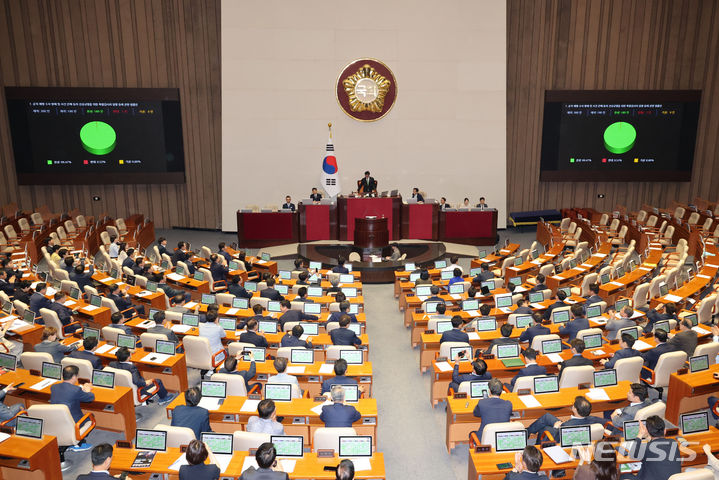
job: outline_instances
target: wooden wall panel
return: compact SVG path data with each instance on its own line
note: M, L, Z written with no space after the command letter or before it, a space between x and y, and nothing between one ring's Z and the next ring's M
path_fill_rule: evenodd
M0 86L134 87L180 88L187 183L178 185L18 186L16 182L4 94L0 92L0 204L16 202L26 210L46 203L54 212L76 208L93 215L105 212L114 216L142 213L154 220L157 227L182 226L218 229L220 222L221 117L220 112L220 1L210 0L0 0ZM92 195L101 195L102 201L92 202Z
M719 165L716 158L719 153L719 1L706 0L508 0L507 146L508 211L514 211L581 206L606 211L621 203L635 210L643 203L665 206L673 200L686 202L698 196L714 201L719 199ZM539 177L544 91L554 89L699 89L703 91L692 181L681 183L635 182L540 182ZM599 193L607 195L603 200L596 197Z

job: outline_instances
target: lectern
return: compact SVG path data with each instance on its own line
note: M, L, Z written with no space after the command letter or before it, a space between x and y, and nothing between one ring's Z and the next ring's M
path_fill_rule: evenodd
M389 239L388 218L355 218L354 237L354 243L355 247L363 249L380 249L389 245Z

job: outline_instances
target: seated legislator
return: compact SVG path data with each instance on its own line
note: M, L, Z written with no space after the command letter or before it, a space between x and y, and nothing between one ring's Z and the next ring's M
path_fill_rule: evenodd
M412 196L411 198L415 199L419 203L424 203L424 198L417 187L414 187L412 191Z
M698 334L692 329L692 325L690 321L684 318L679 324L679 333L675 334L669 341L668 343L674 346L677 350L681 350L686 353L688 358L694 354L698 341Z
M259 415L257 416L250 417L247 424L246 431L253 433L264 433L272 435L284 435L284 428L282 424L277 421L276 409L274 401L270 399L264 399L259 402L257 410Z
M295 213L296 208L295 204L291 202L291 196L287 195L285 198L285 203L283 203L281 208L285 210L290 210Z
M463 324L463 320L461 316L456 315L451 318L452 329L446 331L442 333L440 340L440 344L447 341L452 342L462 342L469 343L469 335L465 332L461 331L460 328Z
M92 385L88 383L83 384L81 388L78 384L78 378L79 370L77 366L73 365L68 365L63 368L62 373L62 382L52 385L51 390L50 404L63 404L67 406L75 424L82 419L83 415L81 408L81 403L89 403L95 401L95 396L92 392ZM87 442L84 441L78 445L67 449L73 451L83 451L92 448Z
M580 330L589 329L589 322L585 316L584 307L580 304L573 304L570 308L573 318L573 319L564 325L559 327L559 335L568 335L568 340L572 341Z
M495 278L494 273L490 269L488 263L482 263L480 267L480 273L473 279L473 283L480 283Z
M631 317L633 314L633 309L629 306L625 306L618 315L613 309L610 309L610 317L604 327L606 334L606 338L611 341L617 339L617 333L620 329L637 326L636 322Z
M340 322L341 317L345 315L349 317L351 322L357 323L358 321L355 315L356 314L348 313L350 306L350 302L346 300L339 301L339 312L332 312L329 316L327 322L325 322L325 328L328 323L333 322Z
M220 255L225 259L225 263L228 265L232 260L232 256L227 250L226 243L221 241L218 245L218 255Z
M344 265L347 261L345 257L343 256L339 256L337 260L338 260L338 265L332 268L333 273L347 274L351 273L349 271Z
M285 299L280 302L281 315L278 320L280 327L280 329L284 331L284 327L285 323L289 322L312 321L319 319L314 315L309 315L300 310L295 310L291 309L291 302Z
M238 352L235 357L228 357L223 364L222 368L219 369L218 373L224 374L237 375L241 376L245 381L246 390L248 391L256 385L259 384L249 384L250 380L253 379L256 373L256 365L254 356L250 351L248 354L251 362L248 370L237 370L238 361L242 358L242 352Z
M121 312L114 312L111 316L111 327L116 328L122 330L126 334L131 335L133 334L132 330L130 326L124 324L126 319Z
M212 277L213 282L222 281L226 281L228 272L228 268L220 263L218 254L212 254L210 257L210 270Z
M526 305L526 300L523 298L519 298L516 303L517 307L512 313L517 315L521 314L525 314L532 315L534 310L530 307Z
M515 455L515 461L512 471L506 474L504 480L545 480L548 478L539 471L543 463L543 454L535 445L527 445L521 453L518 451Z
M467 209L471 208L471 204L470 203L469 198L465 197L462 204L459 205L459 208Z
M485 197L480 197L479 202L476 206L476 208L478 208L481 210L485 210L489 209L489 207L486 202L485 199Z
M74 321L72 314L72 310L64 305L67 300L67 295L61 291L57 291L53 297L53 301L50 306L50 310L54 311L63 326L67 326ZM64 330L66 334L71 334L82 327L78 324L75 324ZM40 318L36 323L44 324Z
M116 477L111 476L109 473L109 469L112 462L113 450L112 444L102 443L92 447L91 455L92 469L90 473L79 475L76 480L115 480Z
M454 368L452 374L452 380L448 387L456 392L459 388L459 386L462 382L466 382L480 380L492 380L492 375L487 370L487 365L485 361L481 359L477 359L472 362L473 373L465 374L460 374L459 369L460 361L455 362ZM459 355L460 359L464 357L464 352L460 352Z
M567 294L563 290L559 290L556 295L556 301L548 306L543 316L543 320L550 320L552 312L555 308L566 307L565 299L567 298Z
M288 359L284 357L276 357L273 362L273 366L278 373L268 378L267 383L287 383L294 384L299 386L298 379L294 376L286 373L288 363Z
M448 284L448 285L452 285L455 283L464 281L462 270L459 268L455 268L453 271L453 277L449 279Z
M308 293L307 287L302 286L304 287L300 287L297 291L297 295L293 300L293 301L298 302L311 303L315 303L314 300L307 298L307 291Z
M430 275L428 270L424 268L420 270L420 274L419 278L415 281L415 286L424 285L432 285L432 280L430 279Z
M644 360L644 366L652 370L655 369L661 355L665 353L676 351L676 347L668 343L668 333L662 329L657 329L654 333L654 338L656 343L655 347L646 351L641 354ZM645 369L642 369L641 376L643 378L649 380L651 379L651 372Z
M300 339L304 333L304 328L300 325L296 325L292 328L291 332L287 332L282 338L280 343L280 347L301 347L307 349L312 349L313 347L311 342Z
M532 313L532 321L531 325L526 328L521 334L519 338L519 342L527 342L531 345L533 340L535 336L540 335L545 335L550 334L551 330L547 327L542 325L542 316L539 312Z
M275 447L271 442L267 442L260 445L255 454L255 458L258 468L251 466L241 474L240 480L289 480L289 475L285 472L271 469L276 465L276 457L277 453Z
M588 306L597 303L605 301L599 294L600 286L598 283L592 283L589 285L590 295L586 299L584 305Z
M398 261L401 256L402 255L398 245L394 243L390 245L391 250L391 254L390 255L385 257L385 260L392 261Z
M275 278L271 277L266 280L267 288L262 290L260 293L260 297L268 298L271 300L280 301L285 298L274 288L275 282Z
M0 390L0 422L4 422L9 420L16 416L24 407L22 403L18 403L11 405L6 405L3 401L6 395L16 390L12 383ZM8 426L14 427L16 422L14 418L12 421L8 423Z
M537 364L536 359L539 352L531 348L528 348L520 352L525 364L515 375L510 382L510 390L513 389L518 378L528 376L546 375L546 368Z
M41 342L34 346L34 351L48 353L52 356L54 362L59 364L64 357L65 354L74 351L76 347L62 344L57 339L57 330L55 327L45 326L43 330Z
M168 240L164 237L159 237L157 241L157 245L160 255L167 254L169 257L170 253L167 249Z
M192 252L189 251L189 244L183 241L179 241L177 248L171 257L172 264L176 266L178 261L182 261L187 265L189 272L184 272L194 276L195 271L195 267L190 260Z
M207 444L194 439L189 444L185 453L185 457L187 461L187 465L181 465L179 469L179 480L219 480L221 472L217 460ZM208 463L204 463L207 459Z
M196 438L200 438L201 432L211 432L208 409L198 406L202 398L202 394L199 387L192 387L184 392L185 401L185 405L179 405L174 408L171 421L171 426L188 427L195 433Z
M253 297L252 293L247 291L244 286L240 284L240 276L233 276L228 286L228 292L236 297L241 298L245 298L249 299Z
M331 398L333 405L326 405L322 407L322 411L320 415L320 420L324 422L325 426L329 428L334 427L351 427L353 423L361 419L361 415L357 409L353 406L345 405L345 392L343 387L339 385L333 385L330 391Z
M93 350L98 346L98 338L93 336L88 336L83 341L83 350L77 350L73 351L68 355L70 357L89 361L92 365L92 369L101 370L103 366L100 358L93 353Z
M534 292L546 290L548 289L547 285L545 283L546 279L545 275L544 275L540 273L536 277L536 282L537 282L534 287L530 290L530 292Z
M162 380L157 378L153 379L153 383L148 384L138 369L130 360L131 352L127 347L120 347L115 354L118 360L109 362L109 367L127 371L131 373L133 383L140 391L143 396L152 393L157 396L159 405L165 405L170 403L176 396L175 394L169 394L163 384Z
M371 194L376 194L377 190L377 181L371 176L369 171L365 171L363 178L357 181L357 189L358 193L366 195Z
M341 292L340 281L340 275L336 275L331 277L330 276L329 280L331 287L326 290L327 295L335 294Z
M165 321L166 316L164 311L157 311L153 317L153 319L155 326L148 328L147 331L149 333L156 334L165 335L168 341L172 341L179 345L179 340L177 336L171 329L172 325L172 321Z
M51 301L45 296L47 292L47 284L43 282L39 282L35 288L35 292L31 295L28 307L37 317L41 308L45 308L50 309Z
M444 211L448 208L450 208L450 206L447 202L447 201L446 197L441 197L439 205L439 209L440 211Z
M262 335L257 333L258 325L258 321L254 317L247 321L246 327L247 331L241 334L239 341L245 343L249 343L254 345L257 347L261 347L268 348L269 346L267 339Z
M323 381L321 391L322 395L328 394L331 390L332 385L338 384L341 385L357 385L358 383L356 379L345 375L348 367L346 359L337 359L334 364L334 370L335 376L327 379ZM359 390L364 391L363 387L360 386Z
M576 396L573 404L571 408L571 417L567 420L563 422L550 413L546 413L532 423L527 430L530 435L537 434L538 440L541 439L543 432L548 432L556 442L559 440L558 435L560 427L581 426L595 424L604 424L606 420L595 416L591 416L592 406L590 402L583 396Z
M170 287L167 282L164 272L154 273L150 272L148 279L157 283L157 288L163 290L167 298L171 300L173 304L169 311L180 311L171 309L179 304L180 308L184 302L189 302L191 299L191 293Z
M333 345L352 345L359 346L362 344L362 340L351 330L348 327L351 321L349 315L344 315L340 317L339 323L339 327L331 331L330 335Z
M481 418L481 423L477 433L478 438L481 443L482 440L482 434L485 426L489 424L508 422L510 419L512 411L512 405L511 401L500 398L504 387L501 381L496 378L489 380L489 397L480 399L474 409L473 414L476 417Z
M114 301L115 304L119 311L127 318L132 318L133 314L132 310L134 309L139 315L144 315L144 306L140 305L133 305L127 292L129 288L129 284L122 290L117 284L113 284L109 288L108 298Z
M630 388L627 394L627 399L630 403L628 406L616 409L609 414L605 413L605 417L609 416L615 428L614 430L616 433L616 428L623 428L624 422L633 420L636 413L643 408L648 406L653 403L648 396L648 389L646 385L638 383L630 384Z
M585 349L585 344L583 340L576 338L570 342L572 357L562 362L558 365L559 371L559 379L561 379L562 373L565 368L575 366L593 366L592 360L585 358L582 354Z
M494 346L503 345L514 344L519 342L515 339L510 338L512 334L514 328L513 324L505 323L500 326L500 333L503 337L493 339L491 340L485 353L490 354Z
M620 349L613 353L610 359L603 359L599 361L608 369L613 368L617 360L634 357L641 356L641 352L632 348L635 342L634 337L628 333L623 333L619 341Z
M226 338L226 332L223 327L219 325L217 312L212 311L207 313L206 318L206 322L199 323L199 336L208 339L210 351L213 355L222 350L224 350L222 339Z
M655 323L658 321L667 320L674 320L678 322L678 318L676 314L677 308L674 303L670 303L666 304L660 303L655 309L651 309L646 312L646 314L648 321L644 327L642 332L647 333L652 331Z
M318 189L314 186L311 190L311 193L309 198L311 199L313 203L319 203L322 199L322 194L318 193Z
M681 473L682 469L681 465L683 453L679 450L676 439L670 438L665 438L665 421L657 415L652 415L643 422L639 422L639 438L648 442L646 446L641 442L632 442L632 448L630 448L630 457L641 462L641 469L637 475L626 474L622 475L622 479L653 480L668 480L672 475Z

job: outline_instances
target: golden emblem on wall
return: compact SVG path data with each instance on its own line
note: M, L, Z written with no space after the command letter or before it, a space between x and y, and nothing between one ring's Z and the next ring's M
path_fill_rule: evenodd
M385 64L373 59L366 58L356 60L345 67L338 77L336 84L336 93L338 102L346 114L359 121L374 121L386 115L392 107L395 101L397 92L396 81L392 72Z

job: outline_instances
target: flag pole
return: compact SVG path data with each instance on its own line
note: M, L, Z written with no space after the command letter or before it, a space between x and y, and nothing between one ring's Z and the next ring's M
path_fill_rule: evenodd
M331 140L332 138L332 129L331 131L332 124L330 121L328 124L329 132L329 136Z

